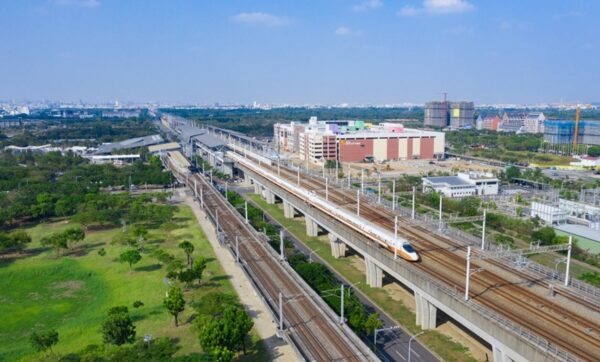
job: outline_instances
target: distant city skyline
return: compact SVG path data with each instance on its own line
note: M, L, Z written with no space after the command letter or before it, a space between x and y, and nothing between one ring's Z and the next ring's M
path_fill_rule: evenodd
M324 104L375 105L417 103L441 99L444 91L450 100L471 100L478 104L501 104L586 103L600 100L600 73L596 67L600 56L599 29L595 23L600 13L600 2L579 0L549 0L545 2L460 0L419 0L397 1L375 0L342 0L298 2L266 0L261 1L177 2L158 1L132 2L101 0L33 0L0 3L4 18L0 26L0 40L4 55L0 60L0 99L21 101L48 99L69 102L102 103L109 102L152 102L182 104L286 104L295 105Z

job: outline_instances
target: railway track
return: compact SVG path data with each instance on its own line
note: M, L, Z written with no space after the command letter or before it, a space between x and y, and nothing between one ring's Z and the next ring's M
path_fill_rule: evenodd
M218 218L219 231L225 235L230 243L238 237L240 258L251 275L255 276L258 284L266 294L265 298L273 311L278 311L278 301L280 291L283 296L283 304L284 326L288 335L295 343L308 361L366 361L370 359L351 343L343 333L314 302L311 298L273 257L251 227L247 225L237 212L218 192L211 184L197 174L186 177L179 175L179 179L194 191L194 187L202 189L204 208L214 221Z
M522 283L541 285L547 287L547 283L526 273L509 269L507 265L494 260L471 264L475 270L482 265L488 268L471 276L471 295L473 300L538 334L557 346L584 360L600 360L600 326L598 322L600 303L594 303L578 298L567 290L557 289L557 293L585 307L585 310L573 310L520 284ZM421 255L423 261L415 264L416 267L454 288L464 291L466 256L466 247L419 225L415 225L411 220L401 217L398 234L413 241L413 245ZM360 215L365 219L390 231L394 229L394 214L389 210L368 203L361 199ZM329 186L327 199L340 207L352 211L356 211L356 195ZM325 181L306 175L300 178L300 186L324 197L325 191ZM280 176L295 183L297 182L297 172L281 166L279 172ZM490 270L490 265L521 279L521 283L510 280ZM262 168L269 169L274 175L278 173L277 167L263 165Z

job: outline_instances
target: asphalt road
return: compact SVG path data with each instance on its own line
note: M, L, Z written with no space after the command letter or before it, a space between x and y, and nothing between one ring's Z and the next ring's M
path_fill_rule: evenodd
M379 357L386 361L409 361L408 355L409 341L411 338L411 334L401 327L395 329L379 332L377 336L377 350ZM311 253L311 249L306 246L295 236L282 226L279 222L266 212L265 215L269 222L283 229L286 237L292 240L297 250L310 257L312 261L326 265L336 276L338 280L347 286L352 284L330 266L315 253ZM358 289L352 288L355 295L359 298L361 302L367 306L369 312L378 312L384 328L394 327L398 325L383 311L373 303ZM421 361L425 362L440 361L432 353L416 340L414 340L410 343L411 351L410 361ZM243 195L253 192L251 188L238 187L234 187L233 189ZM363 339L369 346L373 345L373 336ZM253 201L248 200L250 204Z

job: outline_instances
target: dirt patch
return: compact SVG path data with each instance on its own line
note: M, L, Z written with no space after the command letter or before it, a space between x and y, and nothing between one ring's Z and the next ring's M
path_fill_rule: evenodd
M437 327L436 330L446 335L451 337L455 341L456 341L469 349L469 353L476 359L479 361L489 361L492 355L492 351L488 349L478 341L471 336L453 323L451 322L446 322Z
M70 280L68 281L58 282L51 284L50 288L57 290L58 294L54 295L53 298L68 297L73 297L75 293L76 293L85 287L84 281L76 280Z
M363 258L359 256L352 256L354 257L349 257L351 265L356 269L364 273L366 269L365 268L365 263Z
M409 292L401 286L395 282L387 283L383 288L386 292L393 300L402 302L410 311L415 312L416 309L414 296Z

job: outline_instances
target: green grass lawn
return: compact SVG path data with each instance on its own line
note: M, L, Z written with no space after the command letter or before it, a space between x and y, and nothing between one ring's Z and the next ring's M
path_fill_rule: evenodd
M363 292L376 304L410 332L416 334L422 330L416 324L416 315L400 301L391 297L387 291L381 288L371 288L365 282L365 275L348 261L348 258L341 258L337 259L332 256L329 241L323 241L319 238L306 236L306 227L304 222L297 219L286 219L281 208L276 205L267 204L259 195L254 194L249 196L250 200L257 206L265 211L273 217L291 233L309 247L352 284ZM468 352L468 349L450 338L436 331L430 331L417 338L426 345L445 361L476 361Z
M155 337L169 336L178 339L181 348L178 354L201 354L195 331L191 330L194 311L189 305L208 292L218 291L235 295L231 284L216 260L211 247L190 209L180 205L172 222L150 231L148 244L158 244L163 249L184 260L185 255L178 245L184 239L190 240L195 246L194 257L204 256L210 259L203 278L203 286L186 291L187 308L180 317L181 325L176 328L162 304L166 289L163 279L167 271L153 258L144 253L141 261L130 270L128 265L117 262L118 255L128 247L110 244L110 240L117 234L122 232L121 228L87 232L85 241L70 254L56 258L55 251L42 248L39 243L40 237L71 225L64 221L40 224L27 230L34 240L29 247L32 255L13 260L0 260L0 314L4 320L0 324L0 360L29 360L39 357L29 344L28 338L33 328L39 326L54 328L59 332L60 340L54 350L58 355L75 352L90 344L102 344L100 328L109 308L120 305L128 306L136 327L138 338L150 333ZM244 359L263 358L265 352L257 336L253 333L254 350ZM145 304L136 310L131 305L138 300ZM101 257L97 251L103 247L107 254Z

